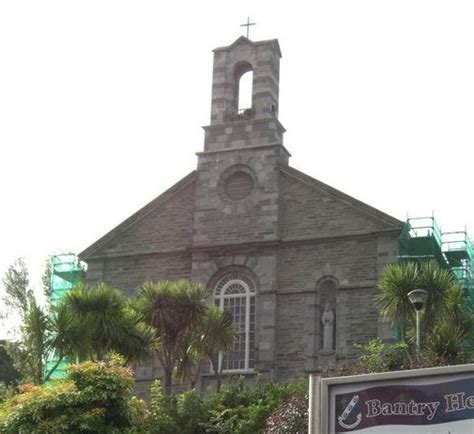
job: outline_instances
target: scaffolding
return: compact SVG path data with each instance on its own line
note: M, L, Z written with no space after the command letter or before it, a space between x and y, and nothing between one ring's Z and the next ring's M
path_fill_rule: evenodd
M419 217L408 219L403 228L399 240L399 248L398 263L415 262L420 262L428 260L433 260L437 262L439 266L445 269L449 269L459 283L466 291L468 295L470 305L474 310L474 247L468 235L466 230L454 232L442 232L434 217Z
M450 268L442 249L442 231L433 217L418 217L408 219L404 226L399 239L399 248L398 263L410 262L418 262L428 260L434 260L443 268Z
M451 270L460 284L467 289L472 304L474 307L474 250L473 245L466 231L459 231L457 232L449 232L443 233L443 252L447 260Z
M405 224L399 239L399 248L398 263L413 262L418 262L428 260L435 260L442 268L451 270L460 285L464 287L468 292L474 306L474 248L466 230L453 232L442 232L434 217L418 217L416 218L409 218Z
M72 253L66 253L53 256L51 260L51 292L48 300L50 308L55 306L65 294L77 285L85 280L85 272L84 267L76 255ZM61 362L56 368L50 378L62 378L65 374L65 369L68 364L68 360ZM45 369L47 372L54 367L58 360L54 355L45 362Z

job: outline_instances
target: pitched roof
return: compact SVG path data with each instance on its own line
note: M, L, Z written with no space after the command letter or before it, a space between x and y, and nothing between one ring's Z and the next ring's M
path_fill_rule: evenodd
M283 166L279 169L284 173L312 187L357 210L377 220L394 229L401 229L404 223L401 221L379 210L356 199L336 189L289 166Z
M185 187L195 180L196 176L196 171L193 171L187 175L163 193L150 202L103 236L91 245L82 251L79 255L80 259L85 261L105 245L137 223L170 199Z

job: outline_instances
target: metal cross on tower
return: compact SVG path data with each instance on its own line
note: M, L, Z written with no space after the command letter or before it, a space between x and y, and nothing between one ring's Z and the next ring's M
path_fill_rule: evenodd
M257 24L255 23L250 23L249 17L248 16L247 22L246 24L242 24L241 27L247 27L247 36L245 37L249 38L249 30L250 26L255 25Z

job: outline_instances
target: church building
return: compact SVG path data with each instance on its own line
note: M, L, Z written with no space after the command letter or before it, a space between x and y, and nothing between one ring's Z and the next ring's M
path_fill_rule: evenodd
M373 302L378 279L385 265L396 262L398 239L404 223L289 166L290 153L283 144L284 127L279 120L279 69L281 53L278 40L252 41L242 36L230 45L214 49L214 60L210 125L205 126L204 148L197 155L197 168L82 252L79 257L88 264L87 280L90 285L103 281L134 295L144 280L185 279L204 285L217 304L232 313L237 333L234 349L224 359L224 373L237 373L250 376L260 373L263 377L278 380L305 374L330 364L350 363L357 355L354 345L378 336L390 337L389 325L381 321ZM253 72L252 106L242 110L238 107L240 78L249 71ZM160 371L156 365L137 369L137 384L147 387ZM212 381L212 375L203 373L202 385Z

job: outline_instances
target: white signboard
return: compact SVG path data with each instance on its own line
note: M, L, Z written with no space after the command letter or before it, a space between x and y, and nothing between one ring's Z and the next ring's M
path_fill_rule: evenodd
M310 394L310 434L336 434L345 433L368 434L384 433L399 434L474 434L474 364L449 367L433 368L366 375L320 379L312 378Z

